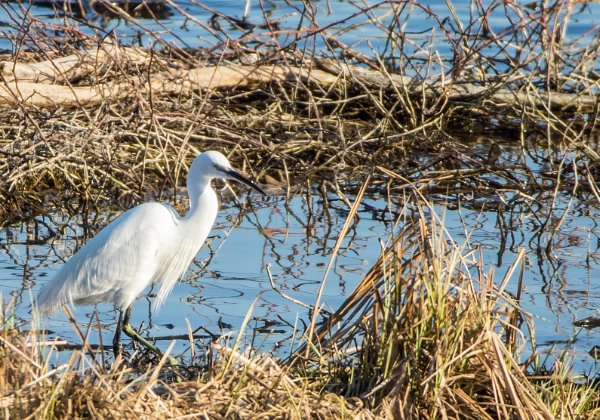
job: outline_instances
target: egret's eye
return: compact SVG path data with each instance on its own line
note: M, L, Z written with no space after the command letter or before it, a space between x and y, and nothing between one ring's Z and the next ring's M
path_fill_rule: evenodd
M227 168L226 168L222 165L218 163L214 163L213 165L216 170L220 172L226 173L227 172Z

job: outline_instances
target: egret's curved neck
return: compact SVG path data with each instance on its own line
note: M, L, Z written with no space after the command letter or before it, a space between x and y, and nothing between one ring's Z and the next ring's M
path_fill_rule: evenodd
M188 182L187 188L190 201L190 207L188 213L185 218L191 221L196 220L212 225L218 208L218 203L216 194L213 189L210 182L211 180L208 176L194 179L194 182Z

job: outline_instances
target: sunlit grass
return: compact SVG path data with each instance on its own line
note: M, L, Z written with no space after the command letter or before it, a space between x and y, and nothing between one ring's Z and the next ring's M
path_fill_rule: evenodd
M520 252L504 278L498 279L480 262L478 252L452 240L428 203L412 198L390 233L390 238L377 261L344 304L317 327L312 338L285 362L272 358L270 349L241 349L247 321L233 341L213 340L206 349L210 363L168 368L162 362L135 357L104 364L85 343L67 357L54 358L58 346L36 330L37 319L23 332L12 325L14 302L3 303L0 355L0 408L13 417L59 418L85 416L118 417L124 413L133 416L170 417L196 413L211 416L249 417L259 415L300 418L319 414L326 417L469 418L591 418L600 415L600 395L596 386L582 378L576 380L570 376L568 350L554 362L554 370L544 373L520 362L520 352L530 338L519 330L514 314L520 312L517 302L505 289L522 265L524 253ZM62 360L58 366L50 365L49 360ZM245 321L253 315L251 306Z
M515 313L523 316L514 297L505 290L510 281L515 281L524 258L524 251L520 252L504 278L496 279L492 269L486 270L476 250L458 244L452 239L428 204L420 204L409 214L407 210L398 222L399 227L378 260L345 303L326 320L313 341L299 351L293 362L343 395L359 397L378 413L401 418L549 418L600 415L600 392L592 383L577 382L569 378L569 364L565 353L555 362L564 369L559 374L538 378L532 365L522 364L519 358L530 338L520 331L516 324Z

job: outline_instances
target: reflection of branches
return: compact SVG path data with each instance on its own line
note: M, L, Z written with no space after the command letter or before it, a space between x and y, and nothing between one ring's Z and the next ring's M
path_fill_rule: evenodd
M0 248L5 256L11 261L12 269L12 274L16 274L16 267L21 272L18 286L11 285L12 293L17 299L17 303L21 303L28 300L24 294L28 291L31 286L30 281L35 272L42 267L46 267L52 263L53 257L53 248L49 245L53 243L55 239L57 230L53 218L48 216L42 216L30 220L22 224L11 227L5 229L5 239L0 244ZM45 220L49 218L49 222Z
M223 206L222 210L228 211L230 207L238 210L236 217L231 222L228 229L222 234L222 238L220 235L209 236L209 237L205 245L209 251L209 256L200 261L194 259L192 263L199 269L190 280L193 280L200 277L205 271L207 267L217 254L231 234L241 223L244 218L246 218L252 223L253 223L248 215L252 213L257 221L258 218L249 198L245 203L241 203L238 198L235 205L228 207ZM211 244L217 239L221 239L215 248ZM212 229L217 229L220 227L218 226Z
M286 299L298 305L308 309L312 309L312 306L306 304L298 300L291 297L278 289L275 284L270 270L270 264L267 264L266 268L271 287L277 293L285 299Z
M203 246L207 247L209 251L209 256L200 261L199 262L196 258L191 262L199 269L194 276L189 279L194 280L202 275L205 271L207 267L219 251L229 237L232 232L240 225L243 216L239 212L235 219L230 225L228 229L222 235L217 235L209 236L206 242ZM218 238L220 241L216 247L212 247L213 242Z

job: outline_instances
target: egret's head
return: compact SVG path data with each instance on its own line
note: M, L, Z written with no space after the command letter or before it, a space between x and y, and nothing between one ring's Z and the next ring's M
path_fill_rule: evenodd
M199 178L207 178L211 179L215 178L232 179L247 185L264 195L267 194L252 181L244 176L234 169L231 166L227 158L222 153L215 151L207 151L202 153L194 160L190 169L189 179L198 177Z

